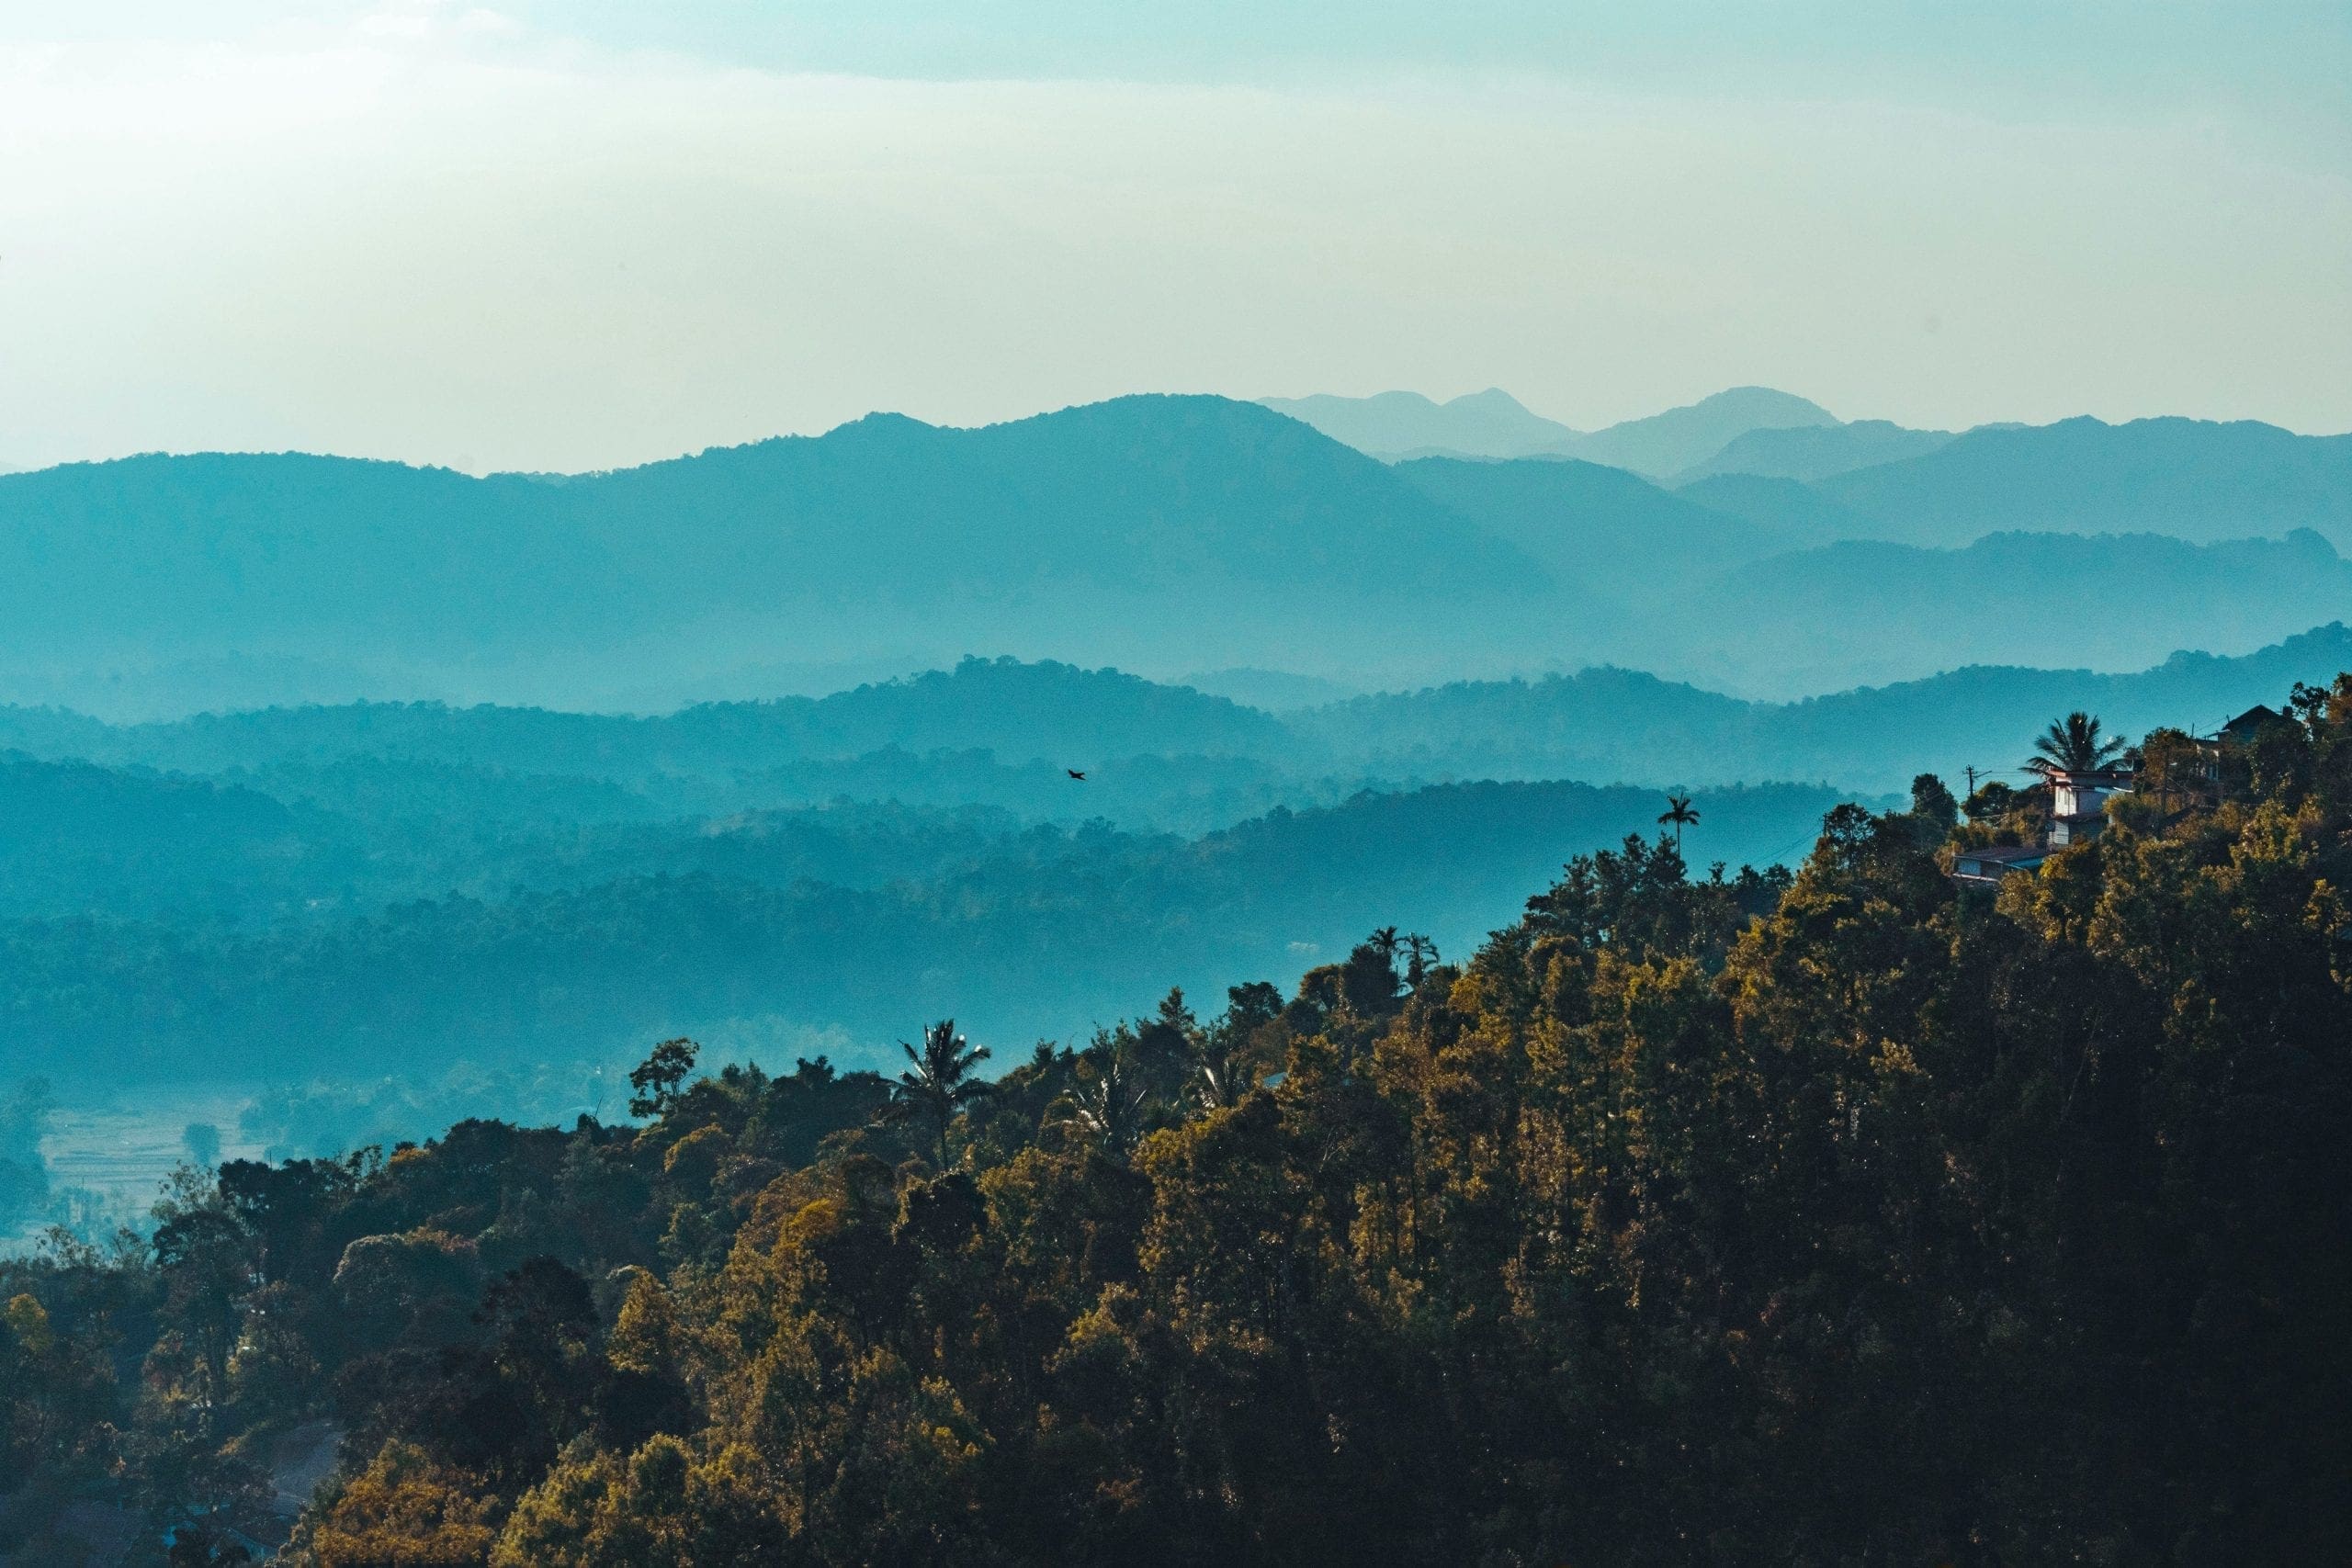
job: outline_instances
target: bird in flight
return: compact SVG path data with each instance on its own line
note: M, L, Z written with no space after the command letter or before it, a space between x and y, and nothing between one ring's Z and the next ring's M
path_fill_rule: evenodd
M1068 775L1071 780L1082 782L1086 779L1087 775L1083 771L1072 769L1065 769Z

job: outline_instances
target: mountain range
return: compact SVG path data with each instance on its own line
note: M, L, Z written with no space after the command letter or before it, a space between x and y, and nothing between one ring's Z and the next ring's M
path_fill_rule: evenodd
M642 711L712 695L754 695L841 673L923 670L976 647L1174 675L1227 668L1357 692L1616 661L1776 698L1924 675L1964 662L2045 662L2049 616L2081 613L2125 639L2064 653L2118 670L2187 645L2237 654L2352 611L2340 570L2310 542L2185 555L2131 538L2157 534L2198 547L2309 530L2338 550L2352 548L2352 439L2172 420L1972 430L1917 454L1811 479L1717 470L1670 486L1582 456L1375 460L1271 408L1206 397L1133 397L969 431L878 414L836 429L604 474L486 477L299 454L155 456L0 477L0 696L131 718L283 702L403 696ZM1745 446L1764 465L1804 470L1916 445L1780 395L1743 390L1579 438L1580 448L1685 474ZM2064 546L1977 541L2025 532L2091 537ZM1806 551L1878 542L1939 555Z
M1292 665L1304 655L1376 656L1401 624L1435 641L1442 605L1476 604L1520 633L1556 612L1561 588L1522 553L1431 502L1376 462L1270 411L1217 398L1130 398L978 430L949 430L877 414L814 438L784 438L628 470L560 479L489 476L302 455L151 456L0 478L0 659L40 673L238 655L346 666L394 689L534 691L576 702L600 685L698 678L729 665L779 659L942 658L976 644L1205 661Z

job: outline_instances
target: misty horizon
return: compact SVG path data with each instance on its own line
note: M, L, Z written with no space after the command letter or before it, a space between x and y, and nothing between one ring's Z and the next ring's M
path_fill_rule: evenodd
M2352 247L2345 101L2352 34L2333 7L2288 7L2248 24L2230 6L2004 8L1977 28L1918 5L1781 29L1710 2L1557 16L1509 0L1483 0L1442 23L1340 0L1255 18L1206 0L1142 16L1025 0L978 22L933 0L882 23L830 0L767 17L741 6L618 7L585 0L463 6L427 0L243 0L202 9L103 0L0 26L0 128L18 169L0 205L0 462L27 468L143 450L302 449L502 471L583 471L836 424L878 408L964 427L1163 387L1251 398L1418 389L1442 400L1497 385L1573 428L1593 429L1739 385L1788 386L1842 413L1925 428L2178 414L2328 433L2352 427L2341 259Z
M652 466L769 441L821 438L869 419L906 419L944 430L981 430L1040 418L1125 396L1215 396L1286 410L1284 405L1327 400L1365 403L1393 397L1411 398L1440 411L1500 394L1526 412L1547 421L1551 417L1499 386L1488 385L1442 396L1394 385L1351 392L1321 387L1284 394L1157 389L1112 394L1112 398L1013 410L962 422L922 419L898 407L880 406L843 416L831 423L805 429L780 429L614 463L570 468L497 468L421 457L356 453L309 447L240 446L142 447L62 457L42 464L0 463L0 476L77 464L100 464L149 456L304 454L440 468L475 478L550 476L580 478ZM2084 411L2039 421L2016 420L1998 413L1954 428L1953 433L2012 424L2036 426L2087 420L2112 426L2172 419L2208 424L2256 424L2311 437L2352 434L2352 420L2341 428L2305 427L2255 414L2225 415L2168 409L2111 419ZM1692 408L1725 391L1778 390L1757 382L1702 393L1660 408L1632 410L1593 424L1592 431L1607 430ZM1876 412L1832 414L1840 423L1884 422Z

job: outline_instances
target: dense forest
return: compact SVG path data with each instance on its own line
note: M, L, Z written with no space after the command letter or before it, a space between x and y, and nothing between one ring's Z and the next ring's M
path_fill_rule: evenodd
M1385 928L1297 986L1237 985L1210 1017L1180 992L1080 1046L974 1047L946 1021L910 1032L903 1074L703 1066L691 1042L662 1041L632 1076L631 1120L548 1129L467 1121L429 1142L322 1159L185 1169L157 1206L152 1240L51 1246L0 1268L0 1529L27 1562L111 1530L133 1560L230 1562L281 1541L290 1562L359 1565L866 1562L2321 1563L2352 1557L2352 674L2230 747L2151 732L2104 834L1980 893L1948 876L1959 850L2029 840L2049 808L2044 792L1993 783L1965 798L1922 774L1905 810L1835 807L1797 873L1693 875L1667 837L1575 858L1515 922L1454 963Z
M884 1039L905 1008L961 1008L1002 1035L1061 1034L1112 1017L1137 987L1304 968L1386 910L1457 947L1476 938L1525 885L1570 852L1650 825L1663 800L1654 789L1493 782L1361 795L1319 810L1277 810L1196 838L1118 831L1102 823L1029 824L999 811L849 804L679 821L501 829L446 819L359 825L277 807L267 796L67 767L18 793L50 806L0 838L0 867L20 874L0 901L0 1013L18 1043L0 1046L0 1084L70 1056L118 1084L438 1073L457 1063L603 1062L639 1032L772 1020ZM1775 785L1698 793L1708 843L1729 854L1797 847L1840 793L1823 786ZM117 810L111 797L127 784L145 786L143 813ZM58 804L69 790L89 806L80 817ZM0 800L14 780L0 758Z

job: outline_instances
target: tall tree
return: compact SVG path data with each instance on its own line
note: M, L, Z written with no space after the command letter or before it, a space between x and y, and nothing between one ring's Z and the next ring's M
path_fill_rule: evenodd
M682 1037L657 1043L646 1061L629 1073L629 1081L634 1091L628 1107L632 1116L659 1117L666 1114L677 1099L678 1091L695 1063L699 1048L694 1041Z
M1673 828L1675 847L1678 856L1681 849L1683 829L1700 820L1701 813L1692 807L1690 795L1668 795L1669 807L1657 818L1662 826L1669 825Z
M940 1169L947 1168L947 1128L959 1111L989 1092L990 1085L971 1076L977 1065L991 1055L987 1047L970 1047L949 1018L925 1028L922 1048L899 1042L912 1066L899 1075L886 1118L894 1121L918 1115L933 1123Z

